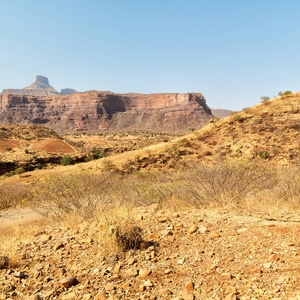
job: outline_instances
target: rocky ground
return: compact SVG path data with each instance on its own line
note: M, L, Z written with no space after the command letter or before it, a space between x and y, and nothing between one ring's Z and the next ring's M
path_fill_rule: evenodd
M264 215L240 216L234 213L221 210L195 210L180 212L159 210L154 205L138 210L136 214L137 220L135 225L142 229L142 235L145 240L138 249L129 250L118 255L105 255L103 241L99 234L99 225L90 219L75 226L54 227L38 231L30 238L14 240L15 248L1 254L0 261L0 299L183 299L299 299L298 293L300 280L299 266L300 260L300 250L298 242L300 230L299 219L295 216L278 219L269 218Z

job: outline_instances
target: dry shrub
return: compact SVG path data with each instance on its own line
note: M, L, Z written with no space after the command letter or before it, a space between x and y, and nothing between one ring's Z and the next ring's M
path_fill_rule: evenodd
M136 225L137 223L133 213L134 205L131 203L113 203L115 204L108 207L103 206L98 209L97 215L97 219L99 230L99 239L103 249L106 255L115 255L118 253L131 249L138 249L143 241L142 234L142 229Z
M180 192L188 201L193 203L197 207L220 206L231 206L240 207L247 197L254 195L263 190L272 188L276 183L276 177L273 171L264 166L249 162L239 161L222 161L224 162L212 163L202 163L198 165L190 166L190 169L182 174L182 178L180 184Z
M26 202L28 198L29 190L25 185L23 185L17 184L13 186L13 188L9 186L3 186L5 185L0 186L0 211L12 207L14 207L19 204L20 205Z
M283 167L279 168L277 173L278 183L271 192L270 197L272 197L275 201L279 203L283 203L285 206L288 205L290 209L300 209L300 163L299 165Z

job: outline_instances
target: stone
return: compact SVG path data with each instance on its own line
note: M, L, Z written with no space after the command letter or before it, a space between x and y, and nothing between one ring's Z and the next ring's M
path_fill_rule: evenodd
M153 285L153 283L149 280L147 280L143 285L146 287L152 287Z
M34 295L30 296L28 300L42 300L42 297L36 294L37 295Z
M72 286L77 284L77 279L73 277L65 277L67 278L63 278L59 280L59 285L63 287L68 288Z
M157 292L156 293L160 296L169 296L173 293L169 290L167 289L162 289L164 288L157 290Z
M139 277L143 279L147 277L151 274L151 270L149 269L141 269L139 272Z
M198 231L199 232L202 234L209 232L209 229L206 227L203 226L199 228Z
M134 267L130 268L128 271L127 269L127 274L128 276L132 276L133 277L138 275L138 270Z
M6 298L6 294L4 294L0 293L0 300L5 300Z
M235 294L231 293L232 294L228 294L225 298L225 300L238 300L238 298Z
M248 228L241 228L237 230L237 233L242 233L248 231Z
M147 238L147 241L151 241L154 240L155 241L159 239L159 234L157 233L152 233L154 234L150 234Z
M220 235L216 233L211 233L210 236L211 239L216 239L220 237Z
M185 288L182 292L182 298L185 300L194 300L195 298L194 294L192 293L186 289Z
M194 283L191 281L190 281L186 283L185 288L186 290L190 292L193 291L194 291Z
M54 249L56 251L64 247L64 244L61 242L59 242L55 244Z
M193 225L188 229L188 233L191 234L195 233L198 229L199 228L195 225Z
M19 279L25 278L25 276L24 272L21 271L17 271L13 273L13 276L17 278L21 278Z
M268 259L268 260L270 263L275 262L279 260L278 254L274 253L275 254L270 255Z

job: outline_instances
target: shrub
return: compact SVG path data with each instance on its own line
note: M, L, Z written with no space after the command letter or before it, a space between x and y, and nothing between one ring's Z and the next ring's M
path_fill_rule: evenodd
M5 149L8 151L12 151L12 149L13 148L9 147Z
M88 156L84 158L84 161L87 162L94 160L94 157L92 156Z
M21 179L21 175L27 171L23 168L21 166L19 169L18 167L15 171L15 174L19 174Z
M164 138L163 141L164 142L168 142L168 139Z
M3 126L1 127L0 128L2 131L6 131L7 130L6 127Z
M36 168L38 169L42 169L42 164L40 163L38 163Z
M261 100L261 102L264 103L270 100L270 97L266 96L265 96L261 97L262 102Z
M29 152L29 150L27 149L25 149L25 153L28 154Z
M273 173L267 169L257 164L240 161L226 162L227 161L214 164L209 164L205 163L194 166L190 166L190 170L182 174L182 187L183 197L188 197L192 201L194 205L200 207L212 205L234 205L239 207L242 203L249 195L253 195L264 189L272 188L276 183L276 179Z
M238 114L237 116L236 114L235 120L240 123L241 123L243 122L243 118Z
M93 158L97 159L102 158L104 157L105 153L99 149L95 147L93 147L91 151L93 154Z
M61 165L65 166L69 165L73 165L74 163L73 159L69 156L65 157L62 157L61 161Z
M268 151L262 151L258 153L258 154L261 158L266 159L270 157L270 156Z

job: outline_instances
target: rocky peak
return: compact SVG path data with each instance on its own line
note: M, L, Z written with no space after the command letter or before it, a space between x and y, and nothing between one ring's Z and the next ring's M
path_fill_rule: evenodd
M37 75L36 78L35 82L29 86L22 89L4 89L1 94L9 94L22 95L43 96L55 95L59 94L63 94L63 95L76 93L76 90L72 89L62 89L61 93L57 92L49 83L49 81L47 77L41 75Z

